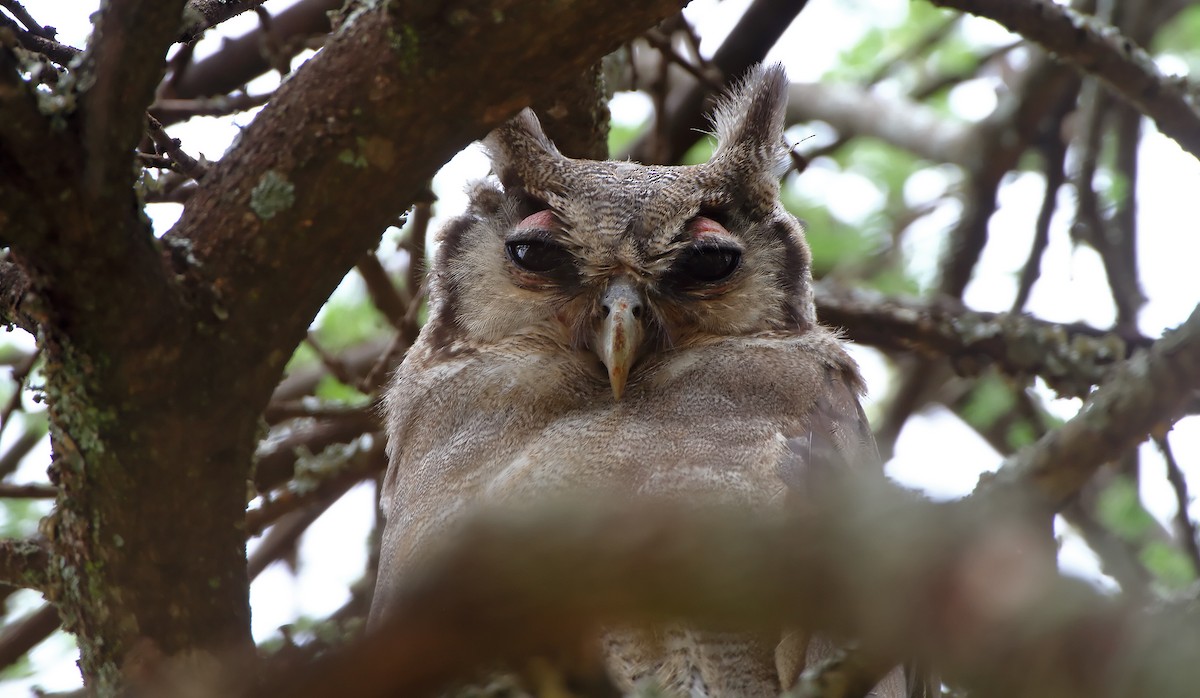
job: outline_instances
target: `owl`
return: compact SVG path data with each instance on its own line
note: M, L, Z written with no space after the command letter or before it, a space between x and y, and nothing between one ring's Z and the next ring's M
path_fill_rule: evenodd
M759 66L717 107L713 119L718 143L708 163L691 166L647 166L631 162L575 160L561 155L528 109L485 139L496 179L474 185L468 211L442 229L429 275L429 319L396 374L385 401L390 463L380 499L386 517L372 620L387 614L389 601L424 553L481 503L527 505L557 494L719 501L764 510L798 505L829 469L878 463L873 438L858 401L864 383L835 333L816 324L808 249L801 224L779 203L779 174L787 152L782 132L787 83L781 66ZM829 649L829 643L790 629L771 639L680 627L610 630L601 640L611 676L623 690L654 684L671 694L717 697L775 696L793 684L806 663ZM893 674L874 695L901 695Z

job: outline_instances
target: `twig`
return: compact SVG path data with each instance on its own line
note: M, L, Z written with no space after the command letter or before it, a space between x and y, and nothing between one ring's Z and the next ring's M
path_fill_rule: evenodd
M147 115L148 127L148 132L158 152L177 165L180 172L198 181L202 180L207 173L207 165L187 154L181 147L181 141L167 134L164 127L155 117Z
M55 63L65 68L76 56L83 54L81 50L59 42L50 37L44 36L25 29L0 12L0 28L7 27L12 29L22 47L28 50L45 56Z
M260 22L261 49L268 62L280 75L281 79L285 78L290 71L290 62L291 56L285 52L280 40L273 28L273 21L269 12L259 4L254 10Z
M968 284L988 239L988 224L997 206L998 189L1005 175L1016 166L1022 153L1039 137L1053 137L1061 118L1073 108L1080 81L1070 70L1058 65L1040 53L1036 53L1030 66L992 115L976 127L976 140L983 148L972 161L963 193L963 213L951 231L940 266L939 290L946 295L960 299Z
M31 288L30 282L24 271L18 265L8 261L0 261L0 321L20 328L36 336L38 326L37 322L24 305Z
M412 225L411 231L404 247L409 255L409 260L404 289L410 296L408 303L410 311L415 299L419 294L419 290L424 284L426 268L426 251L429 234L429 227L432 220L432 209L434 198L431 190L428 190L428 199L420 200L414 203L411 221Z
M136 154L136 158L140 166L147 168L153 168L163 170L168 170L182 174L182 170L177 163L165 156L140 152Z
M941 42L955 30L962 21L962 14L952 14L939 22L915 40L890 56L881 57L875 69L865 80L865 85L870 86L878 84L890 75L899 67L910 65Z
M340 382L353 387L356 383L344 364L335 356L324 348L313 331L309 331L306 336L305 341L318 357L321 362L328 371L332 375Z
M727 80L743 75L751 66L764 60L767 51L807 4L807 0L754 0L713 55L712 66ZM651 133L635 142L627 155L640 162L676 162L697 139L698 133L706 127L704 104L711 94L707 81L700 83L688 81L659 106L657 120L670 128L663 134ZM651 146L659 151L651 153Z
M13 393L9 400L0 411L0 435L10 422L13 414L20 408L25 388L25 382L35 364L41 356L41 347L31 353L24 363L12 366Z
M914 87L910 95L913 100L923 101L943 90L968 80L978 75L979 71L997 59L1025 44L1023 40L1018 40L994 48L978 56L973 64L961 70L933 76Z
M162 97L189 99L222 95L236 90L272 68L260 51L262 27L257 27L243 36L223 41L219 52L188 65L187 71L169 85ZM301 0L272 17L273 32L284 40L285 46L298 52L304 48L289 39L297 35L327 34L330 29L328 12L337 10L342 4L341 0ZM221 0L208 0L213 5L223 5L241 12L250 9L255 1L226 3ZM167 124L177 120L165 112L158 117Z
M651 29L643 35L647 42L661 53L662 53L667 62L677 65L701 82L705 84L714 92L720 92L724 87L724 83L713 77L710 73L706 73L701 67L695 65L685 57L678 53L673 45L669 36L664 36L655 29Z
M1137 245L1137 218L1138 152L1141 139L1141 114L1126 104L1119 104L1113 113L1112 129L1116 147L1114 170L1124 183L1109 223L1108 234L1103 236L1100 250L1114 302L1117 309L1117 326L1126 329L1136 328L1140 311L1147 301L1139 279Z
M1167 469L1167 478L1175 493L1177 509L1175 520L1178 536L1195 574L1200 577L1200 546L1197 539L1197 528L1189 513L1191 502L1187 481L1174 455L1167 438L1163 435L1155 435L1154 440L1164 458Z
M356 449L339 464L329 466L327 471L298 488L280 493L265 501L257 508L246 512L246 530L249 535L256 535L273 522L289 513L318 501L335 500L356 483L381 471L387 466L382 439L374 439L370 447L365 449Z
M404 331L405 327L404 320L407 310L406 302L400 295L377 256L372 252L365 255L357 264L357 268L366 285L368 294L375 305L394 328Z
M293 401L312 394L320 382L329 372L322 363L300 369L292 373L279 383L272 397L272 403ZM368 340L339 352L337 359L356 378L367 375L378 360L380 355L386 352L393 339L377 337Z
M275 93L268 92L256 95L241 93L204 98L190 99L177 99L163 98L158 100L151 106L150 111L158 120L174 123L196 116L223 116L248 110L266 104Z
M1152 57L1116 29L1049 0L929 0L936 6L953 8L989 18L1037 43L1096 78L1155 121L1160 131L1177 141L1188 152L1200 158L1200 114L1197 110L1186 79L1165 77L1158 69Z
M32 424L26 420L25 429L21 434L0 457L0 478L6 477L17 469L23 459L46 435L46 426L42 423Z
M143 193L144 200L148 203L186 203L199 187L194 179L172 169L161 173L153 185L147 188Z
M48 569L50 562L50 552L42 542L35 540L2 539L0 543L0 583L21 588L28 588L45 591L48 585Z
M294 476L298 452L320 453L333 444L346 444L369 432L377 431L380 427L377 415L374 410L364 409L354 413L349 413L340 417L322 420L304 428L296 428L282 438L272 441L260 451L254 474L254 482L258 492L266 492L285 483Z
M56 32L54 28L40 25L29 13L18 0L0 0L0 6L6 9L25 27L27 31L37 36L50 40L55 38Z
M1034 236L1029 255L1020 275L1017 292L1010 312L1017 313L1023 311L1033 287L1040 275L1042 258L1049 243L1050 226L1057 203L1058 192L1065 180L1064 165L1066 154L1065 144L1058 137L1047 138L1041 150L1043 157L1043 169L1045 182L1042 203L1035 223Z
M276 424L285 420L301 418L314 419L337 419L362 415L365 409L360 406L351 406L338 402L324 402L311 398L302 398L297 400L272 402L263 414L269 424Z
M194 18L192 22L184 27L179 38L180 42L192 42L199 38L204 31L241 13L255 9L266 0L189 0L184 17Z
M312 499L307 507L281 514L278 519L263 524L271 526L263 540L248 558L247 567L250 579L254 580L271 564L286 557L290 559L294 553L297 541L322 514L350 488L348 487L335 494L328 491L327 496ZM257 531L250 534L257 535Z
M0 632L0 670L10 667L59 628L61 621L58 611L52 604L46 603L35 611L5 626Z
M48 484L27 483L23 484L0 482L0 499L44 499L56 497L59 492L58 488Z

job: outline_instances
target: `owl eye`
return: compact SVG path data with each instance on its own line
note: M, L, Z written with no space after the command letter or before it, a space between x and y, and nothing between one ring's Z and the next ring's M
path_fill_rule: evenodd
M710 244L693 245L684 251L672 270L681 280L695 284L709 284L719 282L731 276L739 267L741 259L741 251L734 247Z
M551 272L573 262L570 253L559 245L542 240L532 239L510 241L506 243L506 252L513 264L525 271L542 274Z

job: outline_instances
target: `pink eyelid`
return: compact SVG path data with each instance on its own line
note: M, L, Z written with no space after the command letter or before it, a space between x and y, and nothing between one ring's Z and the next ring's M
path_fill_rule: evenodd
M554 229L559 227L558 220L550 210L544 210L533 214L522 220L517 226L519 228Z
M687 223L685 230L691 236L693 240L731 240L732 236L723 226L714 220L703 216L696 216Z

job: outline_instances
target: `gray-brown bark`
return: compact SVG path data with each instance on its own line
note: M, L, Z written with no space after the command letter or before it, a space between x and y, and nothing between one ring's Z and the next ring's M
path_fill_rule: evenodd
M325 50L284 86L231 152L205 176L177 227L160 241L153 238L134 194L132 153L145 128L144 112L165 69L162 57L179 32L182 2L113 1L104 7L83 67L78 111L60 114L68 128L54 127L17 75L8 50L0 51L4 84L0 138L4 234L39 303L32 315L42 328L55 449L54 477L62 492L50 531L54 553L51 596L79 641L88 685L104 694L141 677L161 660L185 654L189 663L250 648L244 520L246 480L250 475L259 417L292 350L327 295L448 156L557 84L575 76L609 50L679 6L663 0L613 15L605 3L496 2L477 9L432 8L420 3L361 8L351 13ZM479 71L482 54L503 71Z

